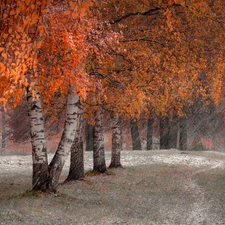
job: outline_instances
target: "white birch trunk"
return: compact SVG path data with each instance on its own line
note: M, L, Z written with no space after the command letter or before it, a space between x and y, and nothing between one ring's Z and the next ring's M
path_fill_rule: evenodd
M37 94L37 98L35 99L33 98L32 93L31 93L28 88L27 92L28 112L28 113L30 120L30 132L32 148L33 169L33 173L32 184L34 190L39 190L46 191L48 188L47 184L48 176L48 170L47 151L44 132L44 124L43 120L41 103L39 94Z
M111 162L109 168L115 168L122 167L120 160L120 154L122 150L122 134L121 121L118 115L113 115L112 118L112 151Z
M77 127L78 110L79 104L79 96L78 94L74 94L74 88L70 86L68 93L67 101L66 118L64 129L59 145L55 154L49 166L49 177L50 175L49 183L49 187L51 191L56 191L56 188L58 184L60 175L62 171L65 161L69 154L74 140Z
M104 148L104 139L103 120L103 113L101 109L99 109L96 113L96 122L93 131L93 171L96 171L102 173L106 172L106 166Z
M70 168L68 176L66 180L66 181L77 180L82 179L80 178L84 177L84 161L83 142L83 112L80 104L79 103L78 115L77 124L77 128L75 137L71 149Z

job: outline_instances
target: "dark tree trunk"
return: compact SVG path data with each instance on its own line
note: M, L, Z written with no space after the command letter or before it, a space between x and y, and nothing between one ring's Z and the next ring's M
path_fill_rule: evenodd
M86 151L93 151L93 126L88 124L87 122L86 124L85 130L86 140Z
M2 130L1 128L2 132L2 133L1 137L2 135L1 150L3 152L5 152L6 142L6 135L5 120L6 120L4 111L5 110L1 109L2 117Z
M167 118L161 118L160 121L160 149L169 149L169 119Z
M179 143L180 147L180 150L187 150L187 120L188 119L185 118L181 119L180 124L180 145Z
M141 145L140 137L137 123L133 121L131 121L130 126L131 126L131 130L132 144L133 150L142 150Z
M113 115L112 118L112 151L111 162L109 168L117 168L122 167L120 160L120 157L122 149L122 132L121 121L118 115Z
M178 120L177 125L177 133L176 146L177 149L180 149L180 120Z
M103 173L107 171L106 168L105 156L104 147L104 138L103 119L103 113L101 109L100 109L96 112L96 116L95 125L93 129L93 171L97 171L98 172Z
M172 120L169 124L169 128L168 126L169 132L169 144L168 148L170 149L178 147L177 146L177 134L178 136L177 129L177 120L173 121Z
M152 150L153 148L153 129L154 121L153 119L149 119L148 121L147 128L147 150Z
M83 142L83 118L82 114L81 105L78 112L78 114L79 114L77 122L77 129L73 144L71 148L71 149L70 168L68 177L67 177L66 181L77 180L78 180L83 177L84 177L84 161Z

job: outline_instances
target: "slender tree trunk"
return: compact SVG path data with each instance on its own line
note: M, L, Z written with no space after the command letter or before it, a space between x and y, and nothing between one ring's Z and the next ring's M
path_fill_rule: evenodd
M164 118L160 119L160 149L169 149L169 122L168 118Z
M86 124L85 130L86 140L86 151L93 151L93 126L88 124L87 122Z
M180 149L180 120L178 120L177 127L177 133L176 146L177 149Z
M175 121L171 121L169 124L169 144L168 148L171 149L172 149L176 148L177 144L177 120L173 120Z
M180 127L180 150L187 150L187 120L188 119L184 118L182 120L181 118Z
M83 142L83 118L82 114L81 105L79 107L77 124L77 128L75 137L71 150L71 154L70 167L69 174L66 180L67 181L75 180L79 180L80 178L84 177L84 161Z
M111 162L109 168L115 168L122 167L120 160L120 157L122 149L122 133L121 120L118 115L113 115L112 118L112 151Z
M49 166L49 189L52 191L56 191L56 188L58 184L60 175L62 171L65 161L68 156L72 146L77 128L78 109L79 107L79 98L78 94L74 94L74 88L70 86L68 93L67 104L66 117L63 134L62 135L61 140L58 147L56 152Z
M148 121L147 128L147 150L152 150L153 148L153 129L154 121L153 119L149 119Z
M140 137L137 123L133 121L131 121L130 127L131 125L131 130L132 144L133 150L142 150L141 145Z
M95 125L93 129L94 133L93 131L93 171L101 172L102 173L106 172L106 166L104 148L104 139L103 120L103 113L101 109L96 112L96 121Z
M6 119L5 114L3 108L1 108L2 119L1 123L2 121L2 130L1 128L2 132L1 137L2 135L1 150L3 152L5 152L6 142L6 132L5 123Z
M46 191L48 188L47 179L48 181L48 170L47 151L44 132L44 126L42 113L42 109L41 104L40 97L37 93L38 98L34 99L31 92L30 92L28 88L27 92L28 112L28 113L30 120L30 132L32 147L33 170L33 174L32 183L33 190L37 190Z

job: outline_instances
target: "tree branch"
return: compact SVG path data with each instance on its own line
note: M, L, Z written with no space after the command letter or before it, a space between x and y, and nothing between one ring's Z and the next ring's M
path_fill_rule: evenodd
M117 81L113 80L110 76L97 72L92 72L88 75L92 76L96 76L99 77L103 79L105 78L111 83L115 85L120 87L121 85L122 84Z
M161 10L162 10L162 8L157 7L153 8L152 8L146 11L142 12L136 11L138 12L131 12L113 21L108 22L111 24L115 24L118 23L123 20L129 17L139 15L145 15L143 16L153 15L157 13Z

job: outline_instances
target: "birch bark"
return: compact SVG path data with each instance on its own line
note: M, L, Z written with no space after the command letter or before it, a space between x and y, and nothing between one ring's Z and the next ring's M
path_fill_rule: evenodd
M32 186L33 190L39 190L46 191L48 188L47 182L48 178L48 168L47 151L44 132L44 124L43 120L41 103L39 94L37 92L37 98L34 99L32 94L28 87L27 91L28 113L28 114L30 121L30 132L32 148L33 169Z
M84 161L83 142L83 118L81 106L79 103L78 113L77 124L77 128L76 133L71 150L70 167L69 174L66 180L67 181L75 180L79 180L80 178L84 177Z
M74 88L70 86L68 93L67 102L66 117L63 134L62 135L61 140L58 147L56 152L49 166L49 188L50 190L55 192L58 184L60 175L62 171L65 161L69 154L72 146L77 128L78 109L79 107L79 96L78 94L74 94Z
M103 120L103 113L101 109L96 112L96 121L95 125L93 129L93 171L96 171L102 173L106 172L105 154L104 151L104 139Z
M111 162L109 168L115 168L122 167L120 160L120 157L122 149L122 132L121 121L118 115L113 115L112 118L112 149Z

